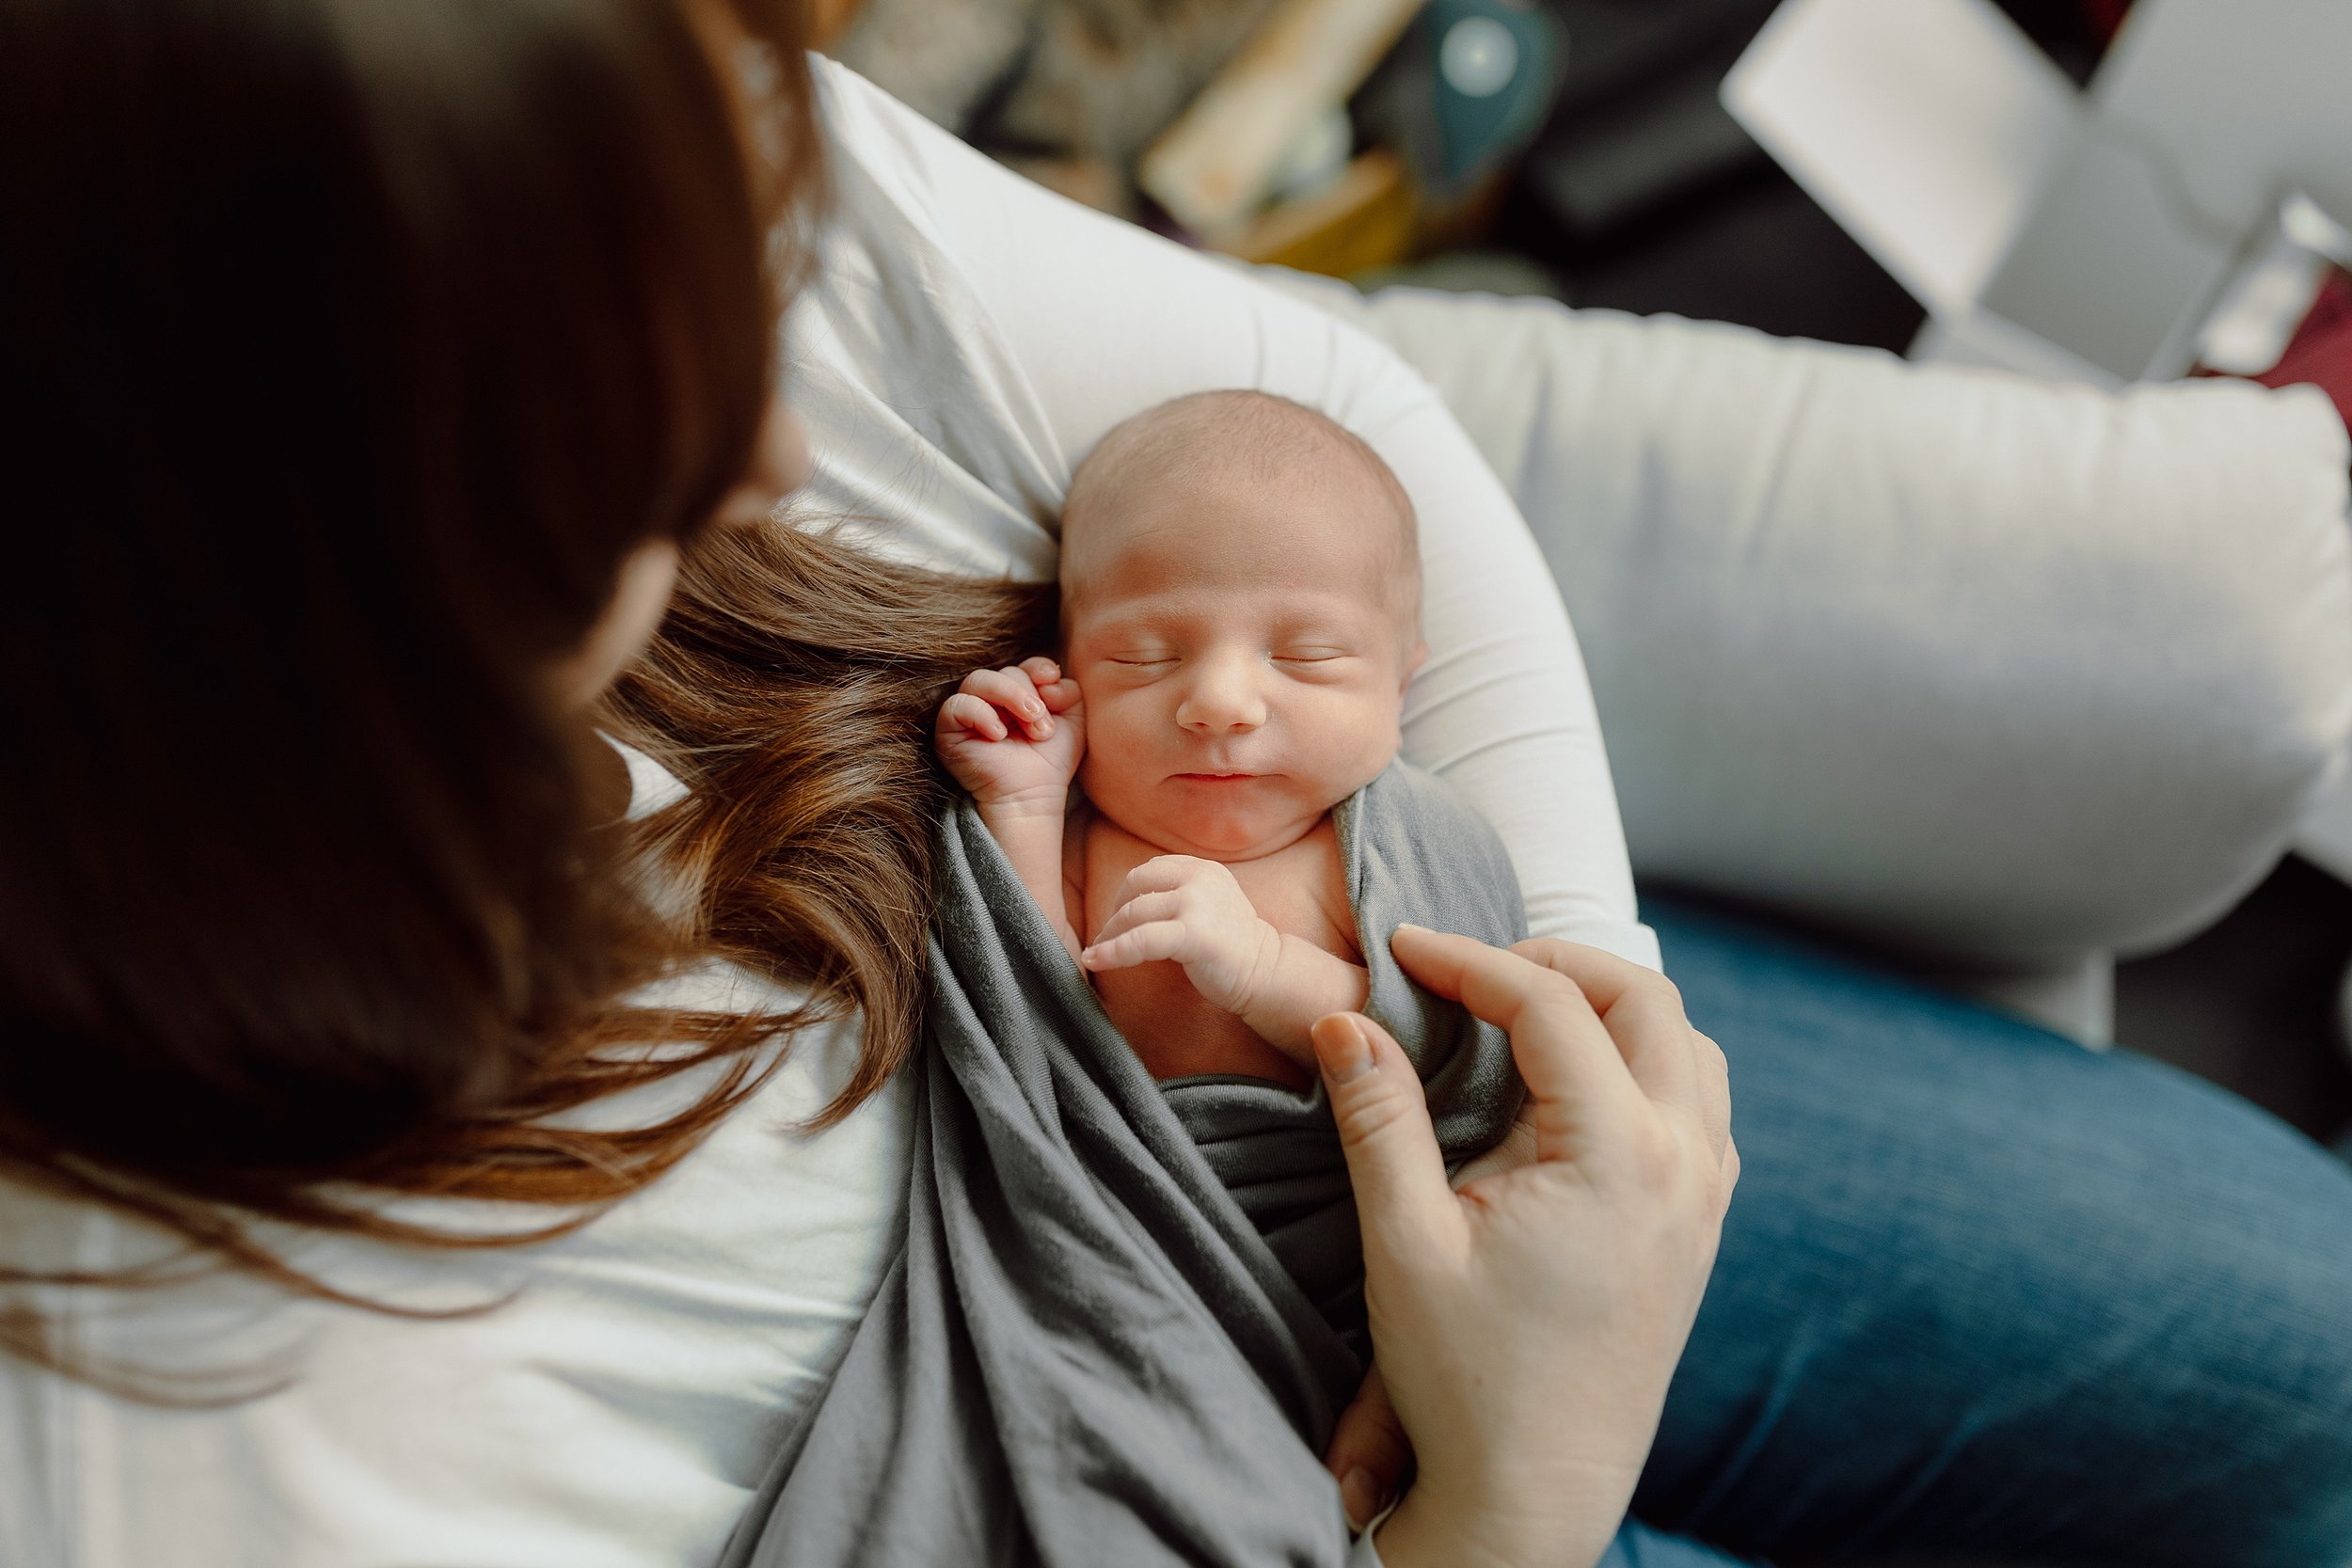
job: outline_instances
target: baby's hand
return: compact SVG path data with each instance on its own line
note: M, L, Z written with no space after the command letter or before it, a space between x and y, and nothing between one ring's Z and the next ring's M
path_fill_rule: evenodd
M1283 948L1280 934L1259 915L1229 868L1217 862L1169 854L1148 861L1131 873L1120 886L1111 916L1080 957L1085 969L1096 972L1127 968L1158 959L1180 963L1197 991L1216 1007L1246 1017L1273 982Z
M1054 659L1038 655L1014 667L973 672L943 705L935 725L935 749L951 774L982 805L1033 805L1059 815L1083 752L1083 717L1077 683L1064 676Z

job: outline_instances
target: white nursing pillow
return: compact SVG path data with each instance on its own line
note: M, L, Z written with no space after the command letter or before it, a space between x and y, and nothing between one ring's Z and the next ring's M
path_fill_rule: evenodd
M1741 897L1952 958L2030 964L2166 944L2220 914L2272 866L2352 729L2352 549L2345 535L2347 435L2324 396L2208 381L2107 394L1686 322L1396 289L1361 303L1315 288L1314 295L1375 330L1435 383L1517 497L1560 583L1588 660L1637 874Z

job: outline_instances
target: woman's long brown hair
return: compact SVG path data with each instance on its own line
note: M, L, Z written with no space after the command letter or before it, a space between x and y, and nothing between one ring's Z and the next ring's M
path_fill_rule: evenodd
M843 1115L904 1060L918 1027L936 779L925 740L930 704L966 667L1011 657L1047 625L1039 591L957 581L883 564L813 531L701 535L700 525L747 467L776 378L779 309L801 262L786 217L817 210L822 168L796 6L776 0L0 0L0 405L13 409L0 669L0 1178L139 1215L211 1257L330 1296L253 1238L262 1220L423 1244L485 1244L387 1217L361 1192L440 1194L551 1205L546 1235L658 1179L749 1092L775 1053L752 1048L816 1017L863 1013L864 1059L828 1116ZM604 716L676 768L696 792L648 826L700 895L689 929L655 915L626 874L639 848L596 820L590 722L551 705L545 673L595 623L631 548L662 533L686 543L685 591L663 640ZM716 954L802 987L809 1006L787 1019L651 1015L625 1000L641 984ZM592 1132L549 1124L565 1108L714 1059L721 1069L697 1103L655 1126ZM87 1375L8 1285L126 1286L159 1276L41 1275L0 1270L0 1349ZM690 5L729 6L751 38L739 60L716 59Z

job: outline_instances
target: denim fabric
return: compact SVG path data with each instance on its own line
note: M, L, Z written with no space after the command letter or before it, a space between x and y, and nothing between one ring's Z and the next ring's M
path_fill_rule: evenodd
M1778 1561L1946 1553L2002 1562L2328 1568L2352 1560L2352 1172L2290 1130L2220 1090L2128 1053L2096 1055L2049 1033L1732 920L1651 898L1644 905L1692 1016L1729 1054L1743 1173L1716 1270L1634 1508L1646 1524ZM1680 1568L1714 1560L1630 1530L1610 1568Z
M1664 1535L1631 1521L1626 1524L1596 1568L1744 1568L1743 1564L1731 1558L1688 1539Z

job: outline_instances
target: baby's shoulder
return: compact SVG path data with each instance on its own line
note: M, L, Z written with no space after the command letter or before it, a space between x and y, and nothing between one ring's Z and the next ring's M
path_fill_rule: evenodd
M1507 872L1509 861L1499 835L1465 794L1438 775L1397 758L1336 814L1353 817L1346 830L1380 838L1434 839L1454 856L1468 851Z

